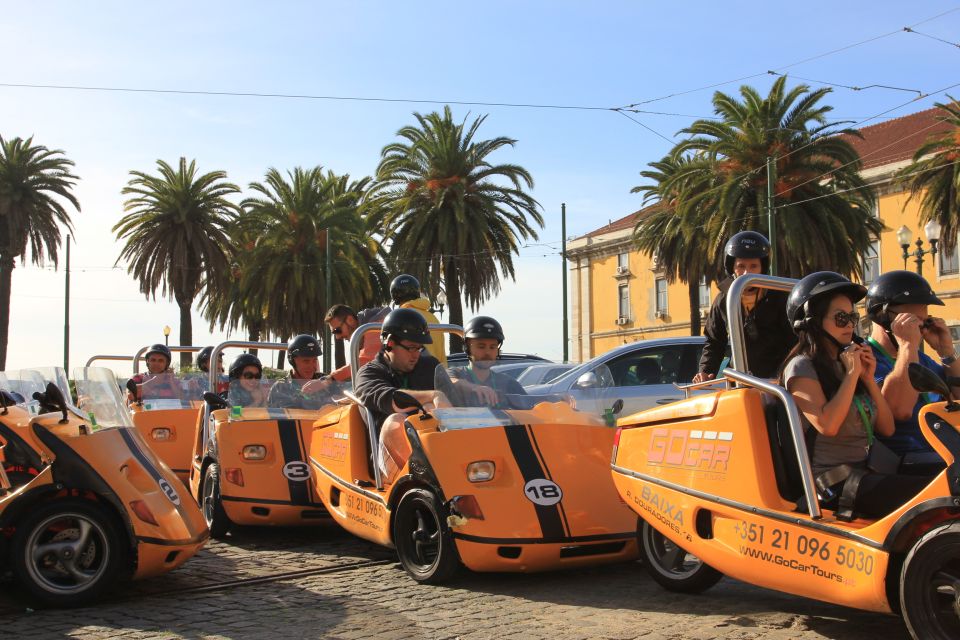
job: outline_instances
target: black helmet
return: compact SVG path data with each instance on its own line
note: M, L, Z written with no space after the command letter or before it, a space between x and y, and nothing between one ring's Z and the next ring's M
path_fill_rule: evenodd
M866 311L870 320L888 329L892 320L888 313L889 305L909 304L944 305L945 303L937 297L926 280L918 274L904 270L896 270L882 274L871 283L866 295Z
M732 275L736 258L760 259L763 273L767 273L769 266L770 242L766 237L756 231L742 231L732 236L725 245L725 257L724 262L727 273Z
M381 329L381 341L385 342L390 339L399 340L405 340L422 344L432 344L433 340L429 331L427 321L416 309L399 308L391 311L384 319Z
M420 295L420 283L413 275L403 274L393 279L390 286L390 292L393 302L398 305L411 300L417 299Z
M172 354L167 346L158 343L151 346L143 356L148 359L150 355L157 353L164 356L167 360L167 366L169 367L172 362Z
M487 316L476 316L466 323L464 330L464 339L479 338L486 338L495 339L502 345L505 338L502 327L498 321L491 317Z
M257 356L249 353L244 353L237 356L231 364L228 373L230 379L239 379L244 368L248 366L256 366L262 375L263 368L261 362Z
M795 285L788 298L786 309L787 316L793 327L795 332L807 328L807 323L812 319L810 315L809 303L815 298L828 294L832 296L839 294L847 294L854 304L862 299L866 293L866 289L861 285L852 282L847 278L837 273L828 271L821 271L805 276Z
M207 346L200 350L197 356L197 360L196 360L198 368L202 369L206 366L209 367L209 363L213 348L212 346Z
M320 357L322 353L320 344L314 336L306 334L296 335L288 344L287 349L287 362L294 368L294 357Z

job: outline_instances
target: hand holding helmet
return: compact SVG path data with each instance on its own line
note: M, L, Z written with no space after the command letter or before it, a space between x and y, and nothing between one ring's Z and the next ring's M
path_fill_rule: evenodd
M923 339L923 335L921 329L922 324L920 320L916 315L909 313L898 313L893 319L890 328L898 343L909 345L918 349Z
M859 378L862 374L863 368L861 356L859 348L851 348L843 351L839 356L844 368L845 374L849 377Z

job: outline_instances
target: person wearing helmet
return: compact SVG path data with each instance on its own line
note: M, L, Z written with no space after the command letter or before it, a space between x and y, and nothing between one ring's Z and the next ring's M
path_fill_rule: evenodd
M526 395L523 386L510 376L493 371L491 367L496 363L505 337L502 327L498 321L488 316L477 316L468 321L464 328L464 347L470 363L464 367L450 368L449 373L453 388L467 405L474 404L466 399L469 395L483 406L498 406L501 394Z
M385 307L381 307L362 310L358 313L345 304L336 304L329 309L325 316L324 321L329 327L335 339L349 341L357 327L369 323L381 323L391 309ZM375 358L380 348L380 342L378 332L370 331L364 335L363 342L358 358L358 368ZM346 381L351 379L351 368L349 363L331 372L330 377L337 381Z
M911 465L927 465L942 466L942 460L922 435L919 424L919 412L922 406L939 398L934 394L919 393L911 386L908 375L909 363L918 362L944 379L948 376L960 376L960 368L949 331L943 319L931 316L928 311L929 305L944 305L924 278L910 271L898 270L881 274L868 288L866 299L867 316L873 323L870 336L867 341L873 350L878 362L875 376L893 413L896 424L895 434L882 440L894 451L904 457L905 468ZM924 341L935 353L937 360L921 351Z
M320 343L313 335L301 334L289 341L287 348L287 360L291 367L291 372L285 379L278 382L272 387L269 398L269 406L283 408L318 409L329 401L329 396L325 392L330 384L328 376L320 371L319 358L322 354Z
M244 353L236 357L230 366L228 373L230 382L229 387L229 392L222 394L231 406L256 407L268 407L268 390L261 383L263 369L261 361L254 354Z
M153 344L144 355L147 367L147 372L138 374L130 378L127 383L128 394L127 399L128 404L141 402L144 397L144 386L148 386L147 396L152 398L165 399L179 398L179 386L174 379L173 372L170 367L172 362L172 354L168 347L162 344Z
M391 297L396 308L407 308L414 309L422 315L428 324L439 324L439 320L430 310L431 305L429 299L421 295L420 283L414 276L406 274L395 277L390 286ZM444 347L444 334L436 331L433 335L433 341L427 346L427 350L442 364L446 365L446 355Z
M409 410L396 406L393 401L393 394L399 390L406 392L424 405L434 404L437 395L434 389L434 376L439 363L436 358L423 352L433 340L425 319L415 309L399 308L391 311L383 321L380 334L381 348L376 357L360 369L354 382L354 391L361 403L371 412L379 437L379 445L376 460L385 478L390 481L403 466L412 451L403 429L403 424Z
M865 288L834 272L818 272L803 277L790 294L785 310L799 339L781 373L781 383L793 396L808 431L807 444L816 483L825 506L836 511L838 518L852 519L855 513L874 518L884 517L925 487L927 478L897 475L898 459L875 440L876 436L891 436L895 428L893 414L874 377L877 361L871 348L856 339L855 332L859 318L854 305L867 294Z
M797 340L784 313L788 293L751 287L744 291L741 300L741 312L749 372L761 378L775 378L784 359ZM742 231L731 237L726 244L724 262L728 277L719 283L720 293L713 301L706 323L704 333L706 340L699 364L699 372L693 377L693 382L701 382L715 378L728 351L729 338L726 305L727 291L735 278L747 274L768 273L770 245L766 237L754 231Z
M201 375L197 376L196 380L200 387L201 391L209 391L209 386L210 358L212 354L214 347L208 346L201 349L198 353L196 363ZM219 353L217 361L218 376L217 393L221 394L228 389L228 378L224 375L223 360L223 354Z

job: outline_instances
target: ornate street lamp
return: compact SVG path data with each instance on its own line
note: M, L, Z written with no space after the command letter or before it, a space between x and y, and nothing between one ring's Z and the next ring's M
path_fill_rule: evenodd
M165 338L165 345L168 346L169 342L169 336L171 332L171 327L166 325L163 328L163 334Z
M445 293L442 290L437 294L435 302L436 308L431 307L429 310L432 313L438 313L442 318L443 311L444 311L447 300Z
M941 229L941 225L935 219L931 219L924 227L924 232L930 244L930 249L922 249L923 242L919 237L915 240L916 248L913 252L909 250L913 235L912 231L905 225L900 226L896 233L897 240L903 251L904 269L907 269L907 261L910 256L915 257L916 270L919 275L922 275L922 270L923 256L930 254L932 262L938 252L937 247L940 239Z

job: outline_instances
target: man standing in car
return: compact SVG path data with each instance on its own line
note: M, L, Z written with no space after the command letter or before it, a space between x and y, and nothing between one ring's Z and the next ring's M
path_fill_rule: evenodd
M773 378L778 375L780 367L790 350L796 343L796 337L786 315L787 292L750 287L743 292L741 306L747 361L750 373L761 378ZM711 306L705 329L706 342L702 354L698 371L692 382L699 382L714 379L719 372L721 363L727 353L729 341L727 313L726 309L727 291L735 278L747 274L768 272L770 244L766 237L754 231L742 231L731 237L725 247L725 267L729 277L719 284L721 291Z

